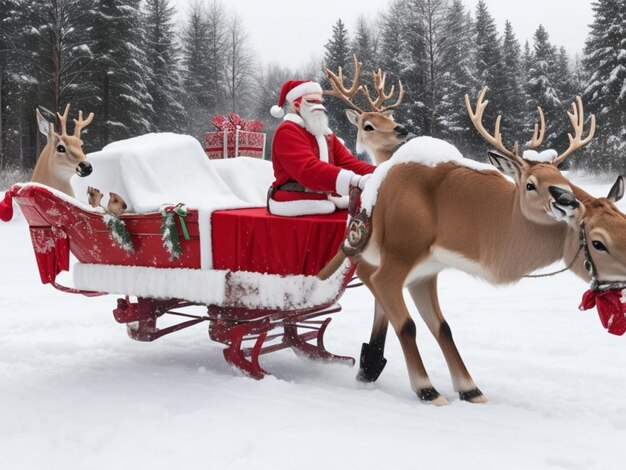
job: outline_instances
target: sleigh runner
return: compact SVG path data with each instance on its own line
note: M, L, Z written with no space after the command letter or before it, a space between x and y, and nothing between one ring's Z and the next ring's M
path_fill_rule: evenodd
M110 224L111 216L49 187L33 183L13 186L14 197L28 222L42 282L64 291L88 295L121 294L113 313L116 320L126 325L129 337L141 341L153 341L165 335L207 321L211 339L226 345L224 356L230 365L257 379L268 373L259 364L259 355L286 348L310 358L354 364L354 359L329 353L324 347L324 333L330 321L328 315L342 310L337 303L353 275L354 268L348 260L331 278L322 281L315 275L336 252L344 237L347 213L291 218L272 216L261 206L260 190L266 188L271 169L269 163L254 159L256 167L243 169L251 163L243 159L227 160L207 182L197 170L195 180L219 191L209 191L208 197L223 197L225 192L224 182L231 182L222 210L213 201L204 207L190 190L157 194L161 176L175 186L181 187L175 171L152 171L162 165L196 165L204 171L216 164L194 150L177 154L182 146L195 144L178 136L168 135L162 138L144 135L140 155L125 148L118 157L106 147L101 159L96 153L90 156L95 175L111 175L97 184L116 190L125 197L133 211L113 218L125 228L127 240L122 240ZM177 203L166 204L175 196L185 197L190 209L169 219L176 236L179 251L175 257L164 241L163 224L168 213L174 214ZM63 287L55 280L61 271L68 270L70 252L78 259L72 267L74 288ZM183 318L181 322L161 329L156 325L164 315ZM138 183L123 178L132 167L147 179ZM199 305L206 307L206 314L189 313L180 309ZM254 174L256 183L245 181L247 171ZM160 155L142 159L153 150ZM85 194L77 187L76 194Z

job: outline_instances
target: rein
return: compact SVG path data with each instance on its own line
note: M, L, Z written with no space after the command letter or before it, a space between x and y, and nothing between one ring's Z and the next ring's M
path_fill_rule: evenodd
M583 251L585 257L584 266L591 277L590 285L590 289L595 292L601 292L618 289L621 290L626 288L626 281L602 281L598 279L596 267L591 257L590 251L586 239L586 235L584 222L582 222L580 226L579 239L579 247L575 255L567 266L559 270L550 273L540 274L530 274L523 277L528 278L537 278L548 277L556 275L571 269Z

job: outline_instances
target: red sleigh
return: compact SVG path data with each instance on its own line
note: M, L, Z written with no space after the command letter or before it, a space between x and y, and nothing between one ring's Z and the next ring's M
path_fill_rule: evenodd
M347 214L343 210L330 215L288 218L269 215L264 207L218 210L211 213L212 269L201 269L200 214L196 209L174 219L179 241L179 256L175 257L164 248L161 227L165 212L122 214L119 218L123 223L131 240L132 252L114 238L103 213L48 187L32 183L13 187L16 192L14 197L28 223L42 282L64 291L91 296L113 293L121 294L113 313L116 321L127 325L128 336L139 341L154 341L162 336L208 321L210 338L225 345L224 358L232 366L257 380L268 374L259 364L259 355L287 348L308 358L354 365L354 358L335 355L327 351L324 344L324 333L331 319L328 315L342 310L337 302L353 277L354 268L347 259L342 268L328 280L321 281L315 275L335 254L344 237ZM57 274L70 268L70 252L79 261L72 266L75 287L64 287L57 282ZM183 319L179 323L160 328L158 322L164 316ZM198 314L198 304L206 308L203 314Z

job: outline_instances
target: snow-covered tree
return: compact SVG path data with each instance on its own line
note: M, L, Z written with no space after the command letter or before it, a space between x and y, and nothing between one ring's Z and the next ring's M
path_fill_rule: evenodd
M87 106L89 111L93 111L97 117L89 129L89 138L86 143L99 149L110 142L150 132L153 117L152 98L148 91L147 85L149 78L147 71L147 61L143 46L140 6L140 0L96 0L95 18L92 35L93 40L94 64L90 77L94 97Z
M564 123L564 117L567 110L568 103L563 103L559 95L558 84L554 81L558 75L557 49L550 43L548 33L541 24L535 32L533 38L533 52L528 71L528 80L526 85L527 101L527 108L532 111L538 106L542 108L546 119L546 132L543 145L544 148L551 148L557 146L562 146L565 142L559 142L558 137L562 134Z
M519 141L521 145L527 137L526 135L530 121L526 114L526 100L523 84L521 48L513 30L511 23L507 20L505 24L502 53L503 57L503 69L504 77L502 93L501 95L502 101L501 107L504 113L502 127L502 134L510 141Z
M213 89L206 84L207 77L211 73L212 65L207 59L209 52L209 29L207 25L206 10L200 2L196 1L190 8L182 33L183 76L185 116L187 126L186 131L200 139L207 128L207 117L216 110L217 98Z
M585 49L584 64L588 77L584 93L584 100L588 113L595 113L598 124L596 136L588 148L591 163L597 169L626 172L626 3L622 0L598 0L593 3L594 19Z
M472 32L472 22L462 0L454 0L447 10L444 25L446 50L445 54L446 70L443 76L443 91L441 99L439 121L440 134L442 138L452 141L463 152L469 154L470 150L468 143L473 132L470 128L466 110L464 104L464 95L470 91L472 60L471 62L473 44L471 40Z
M412 99L419 87L419 83L413 83L406 74L410 71L410 59L408 50L405 44L404 28L406 7L405 0L393 0L386 9L382 11L378 24L379 36L379 45L377 53L377 63L380 68L385 71L388 83L395 83L402 78L405 90L405 96L403 104L394 112L394 119L420 134L416 127L416 123L412 121L412 111L417 107L423 107L422 103Z
M375 34L372 28L367 21L364 16L359 16L356 25L351 47L353 52L363 64L364 70L372 70L377 68L375 63L376 51L376 43Z
M340 66L343 70L345 79L350 84L353 77L353 61L348 32L342 20L339 18L332 28L332 35L325 45L324 64L332 71L336 74ZM356 133L353 127L347 119L344 112L346 105L339 99L331 98L326 100L326 105L329 116L329 123L330 127L336 134L347 142L354 142ZM321 81L322 89L330 89L330 84L326 76Z
M145 0L145 49L150 77L148 83L148 93L152 97L153 105L152 126L155 131L175 131L181 128L184 113L181 103L181 98L183 94L178 60L180 53L176 39L174 19L175 11L169 0Z
M91 93L88 75L89 68L93 66L92 35L94 8L94 0L58 0L50 2L34 2L33 7L33 16L30 20L39 40L37 74L40 80L39 89L44 98L41 103L54 111L62 110L66 103L76 103Z

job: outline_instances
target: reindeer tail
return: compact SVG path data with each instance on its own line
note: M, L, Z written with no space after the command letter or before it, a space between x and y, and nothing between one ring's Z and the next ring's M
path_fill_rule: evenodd
M337 253L322 269L316 276L321 280L325 280L329 278L339 269L346 257L346 254L340 249Z

